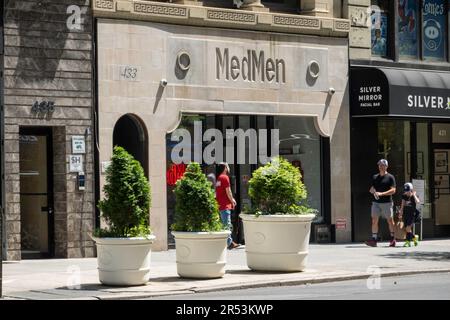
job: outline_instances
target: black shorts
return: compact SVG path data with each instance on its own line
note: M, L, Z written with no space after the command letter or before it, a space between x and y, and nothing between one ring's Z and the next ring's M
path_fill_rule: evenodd
M405 212L403 215L403 221L405 226L412 226L414 223L414 214L411 212Z

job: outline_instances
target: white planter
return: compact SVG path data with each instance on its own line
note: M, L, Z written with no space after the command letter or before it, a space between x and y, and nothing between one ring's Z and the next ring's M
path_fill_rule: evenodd
M225 231L221 232L171 232L175 238L176 251L177 272L179 276L189 278L220 278L225 274L225 270L227 247L227 241L230 231Z
M248 267L253 270L266 271L303 271L306 265L309 245L311 222L316 215L262 215L258 216L252 215L242 214L239 216L243 219L247 263Z
M152 235L146 238L91 238L96 242L97 248L97 256L99 275L99 279L102 284L109 285L142 285L147 283L150 277L150 267L151 245L156 237Z

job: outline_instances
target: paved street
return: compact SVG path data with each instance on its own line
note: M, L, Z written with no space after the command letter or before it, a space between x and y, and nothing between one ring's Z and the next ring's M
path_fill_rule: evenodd
M398 277L375 278L317 284L310 284L294 286L278 287L238 290L182 295L176 295L168 297L156 297L151 299L156 300L235 300L239 301L246 300L305 300L309 299L318 300L400 300L450 300L450 273L439 273L435 274L422 274Z
M400 247L390 248L386 242L375 248L370 248L361 243L339 244L310 244L307 268L304 272L284 273L251 271L247 268L244 248L228 251L226 273L223 278L206 280L183 279L178 276L176 271L175 250L160 252L152 252L151 277L147 285L134 287L112 287L100 285L98 278L97 260L93 258L82 259L23 260L19 262L4 262L4 297L10 299L135 299L171 295L210 292L232 289L260 288L269 286L273 287L358 279L365 281L370 275L396 276L417 273L450 272L450 240L434 240L430 241L422 241L418 247L406 248Z

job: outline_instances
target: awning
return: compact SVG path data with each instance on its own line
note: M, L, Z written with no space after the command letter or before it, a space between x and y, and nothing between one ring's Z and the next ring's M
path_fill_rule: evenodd
M418 117L428 117L432 118L441 117L450 118L450 73L432 71L414 70L392 68L370 67L352 67L350 73L350 93L351 113L353 117L370 116L395 116Z

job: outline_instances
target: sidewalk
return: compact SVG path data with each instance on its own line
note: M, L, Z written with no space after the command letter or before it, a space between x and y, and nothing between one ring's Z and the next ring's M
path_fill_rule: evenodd
M450 240L432 240L420 242L418 247L406 248L400 247L390 248L387 243L382 243L375 249L360 243L340 244L310 244L308 266L304 272L290 273L258 272L250 271L246 265L244 247L228 251L226 273L222 279L203 280L183 279L176 274L175 251L152 252L151 278L147 285L135 287L114 287L104 286L99 283L96 258L76 259L26 260L19 262L4 262L3 294L5 299L129 299L146 298L156 296L259 287L289 285L356 279L366 279L375 272L380 272L383 280L383 276L436 272L450 272Z

